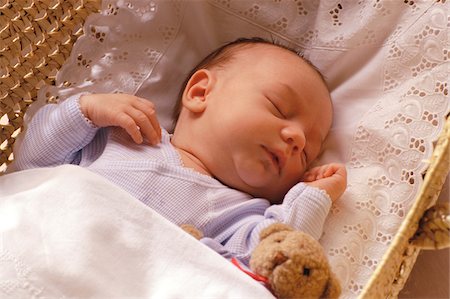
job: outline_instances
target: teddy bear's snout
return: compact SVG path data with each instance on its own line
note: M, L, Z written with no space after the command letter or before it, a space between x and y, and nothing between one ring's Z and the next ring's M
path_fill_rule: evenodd
M288 257L286 256L281 252L277 252L273 260L274 262L274 268L282 264L288 260Z

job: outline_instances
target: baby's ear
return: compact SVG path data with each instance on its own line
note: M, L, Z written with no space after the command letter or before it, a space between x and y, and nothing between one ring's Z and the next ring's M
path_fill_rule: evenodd
M207 105L206 98L211 88L213 83L213 79L212 74L209 70L205 69L200 69L195 72L190 78L185 88L183 95L183 106L193 113L200 113L204 111Z

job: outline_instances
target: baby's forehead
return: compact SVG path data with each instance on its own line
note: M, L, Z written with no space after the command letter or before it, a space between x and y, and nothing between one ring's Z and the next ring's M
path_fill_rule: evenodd
M244 56L251 57L249 58L259 59L263 56L269 58L277 59L282 55L289 55L295 57L300 62L306 62L295 50L284 47L280 45L273 44L267 43L252 43L254 44L237 45L229 50L235 57Z
M321 81L328 91L328 86L323 75L317 67L312 62L305 58L298 52L292 49L279 45L267 43L257 43L255 44L251 44L244 47L237 47L231 50L232 57L229 60L230 63L236 63L235 66L242 67L242 63L246 63L246 67L259 65L263 61L271 61L275 67L293 67L298 69L304 75L316 78Z
M305 59L298 53L291 49L268 43L251 43L253 44L236 45L225 54L229 56L219 68L222 69L232 77L242 77L253 81L257 80L269 80L273 83L277 83L283 87L287 86L291 90L297 90L297 94L310 94L311 98L321 97L328 101L330 100L329 89L321 73L312 63Z
M263 61L272 61L274 65L282 67L287 66L293 66L303 71L307 71L310 75L318 77L325 85L327 85L322 74L317 67L315 67L313 63L306 59L298 52L293 49L279 45L267 43L253 43L255 44L237 45L235 47L231 48L228 54L230 56L229 63L247 63L247 66L256 66Z

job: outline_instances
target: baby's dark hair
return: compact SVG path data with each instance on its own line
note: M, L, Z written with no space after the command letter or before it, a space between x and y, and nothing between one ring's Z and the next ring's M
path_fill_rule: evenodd
M291 48L281 44L258 37L251 38L239 38L231 42L224 44L209 54L194 67L184 81L179 93L177 101L174 108L173 114L174 126L175 126L180 114L182 106L182 96L189 80L195 72L201 69L210 69L213 67L221 67L228 63L234 56L236 49L240 49L252 46L256 44L264 44L273 45L287 50L297 55L313 68L320 76L323 82L325 83L324 77L316 67L308 60L303 57L303 54Z

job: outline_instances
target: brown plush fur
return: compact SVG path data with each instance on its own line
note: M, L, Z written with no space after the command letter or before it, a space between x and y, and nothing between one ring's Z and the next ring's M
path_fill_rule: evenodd
M268 278L273 292L279 298L337 298L340 294L341 289L338 281L335 276L331 271L326 257L320 244L310 236L302 232L294 230L288 226L283 224L273 224L261 232L261 242L253 252L250 262L250 266L253 271L258 274Z
M194 226L189 224L182 224L180 227L186 232L198 240L200 240L202 237L203 239L203 233L198 229Z
M279 298L338 298L340 294L341 290L339 282L335 276L331 271L326 257L320 244L310 236L302 232L294 230L290 227L279 222L268 227L261 232L260 237L261 241L252 254L250 262L250 268L256 273L269 279L270 286L274 294ZM185 224L180 227L197 239L201 239L203 236L202 232L191 225Z

